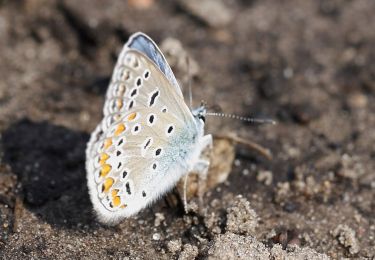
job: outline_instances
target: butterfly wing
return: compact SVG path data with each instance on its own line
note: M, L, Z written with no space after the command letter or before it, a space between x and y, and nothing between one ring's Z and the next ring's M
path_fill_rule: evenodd
M109 223L114 223L122 218L133 215L171 188L188 169L186 162L196 155L195 144L199 138L198 130L193 117L182 96L158 65L146 55L138 50L131 49L126 45L120 56L115 68L107 95L107 100L104 107L104 117L101 123L94 131L88 144L86 165L88 181L91 199L102 222Z
M175 88L175 89L180 96L183 96L179 85L171 69L164 56L160 50L154 42L146 35L140 32L137 32L131 37L126 45L129 49L134 49L144 54L157 65L157 66L163 73L169 81Z
M139 32L132 35L129 40L125 45L120 55L115 67L110 85L107 91L106 100L103 113L106 117L109 113L113 116L119 112L121 113L128 108L122 106L126 103L129 104L129 98L124 95L126 88L125 83L130 81L131 71L124 68L125 63L136 66L139 65L133 60L126 61L126 59L133 59L129 56L125 57L129 51L134 50L143 54L149 58L165 76L173 86L175 91L179 96L183 97L181 90L171 69L157 45L146 35L140 32Z

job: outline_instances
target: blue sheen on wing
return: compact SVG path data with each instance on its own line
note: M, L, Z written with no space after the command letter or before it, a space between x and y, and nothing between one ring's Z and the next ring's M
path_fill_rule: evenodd
M129 48L137 50L144 54L153 61L156 65L163 73L167 78L171 84L175 86L179 93L182 95L181 90L178 83L170 67L162 54L156 45L149 37L142 33L136 33L130 40L128 44Z

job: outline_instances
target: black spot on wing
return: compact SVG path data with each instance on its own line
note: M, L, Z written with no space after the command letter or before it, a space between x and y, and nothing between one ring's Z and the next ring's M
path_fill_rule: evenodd
M130 185L128 181L125 186L126 186L126 192L130 195L131 194Z
M157 97L158 97L160 92L158 91L160 90L156 90L152 95L150 99L149 104L150 107L154 105L155 102Z

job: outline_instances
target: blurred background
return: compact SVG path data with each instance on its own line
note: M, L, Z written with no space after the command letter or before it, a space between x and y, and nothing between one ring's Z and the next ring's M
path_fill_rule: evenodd
M242 256L263 259L289 255L292 246L304 248L293 252L299 257L370 258L375 256L375 131L375 44L375 2L371 0L247 0L127 0L82 0L0 0L0 256L16 259L27 257L65 259L73 256L91 258L182 258L186 259L231 257L230 251L221 252L222 247L245 251ZM101 226L96 222L88 196L85 175L85 146L91 132L101 120L104 97L118 53L131 34L138 31L145 32L162 48L186 94L190 73L195 106L203 100L216 110L245 116L274 118L279 123L275 126L260 126L218 118L207 118L207 132L217 134L233 133L264 146L272 152L273 160L267 160L255 152L236 145L236 158L227 181L206 193L207 214L184 214L180 206L172 207L163 199L137 216L111 228ZM249 225L255 221L255 229L236 230L228 224L234 212ZM190 70L185 61L189 57ZM240 214L238 208L247 209Z

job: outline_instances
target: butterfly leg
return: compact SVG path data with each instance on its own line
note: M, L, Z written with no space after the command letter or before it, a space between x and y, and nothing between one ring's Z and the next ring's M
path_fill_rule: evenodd
M193 172L198 174L198 189L197 194L199 198L199 208L202 209L203 201L203 196L205 189L206 185L207 175L210 163L209 158L212 147L212 135L205 135L201 140L200 145L201 149L201 153L199 158L197 162L195 163L190 171L185 177L184 186L184 190L183 199L185 212L188 213L187 193L187 182L189 173L190 173Z
M213 140L212 135L207 135L203 136L200 142L202 149L201 148L202 154L205 150L209 149L212 149L213 145Z
M211 153L213 143L211 135L207 135L202 138L201 143L201 153L200 158L196 164L194 168L194 171L198 173L198 189L199 205L199 209L202 210L203 208L203 197L206 190L207 184L207 177L210 164L210 151Z

